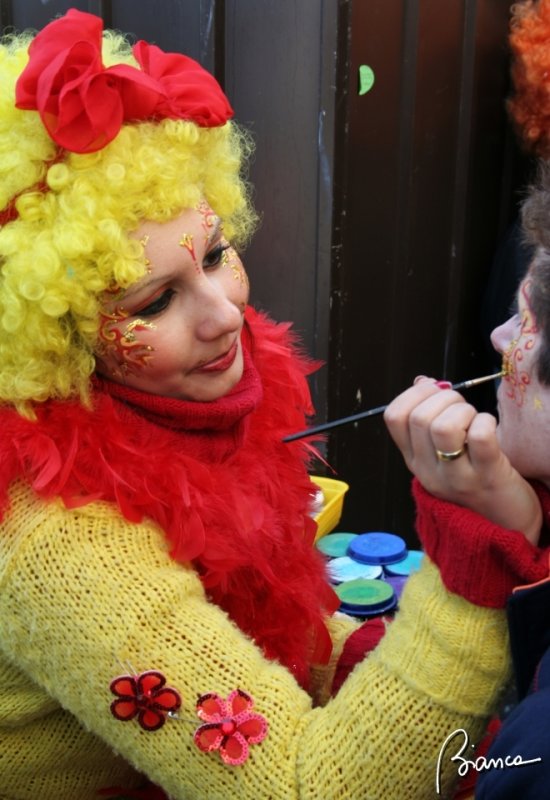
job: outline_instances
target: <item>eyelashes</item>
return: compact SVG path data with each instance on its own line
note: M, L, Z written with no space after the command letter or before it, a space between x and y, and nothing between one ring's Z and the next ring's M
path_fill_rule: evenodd
M132 316L152 316L162 312L169 306L175 292L172 288L167 288L154 300L143 307L133 312Z
M224 252L232 246L228 243L220 243L205 255L203 262L203 268L211 268L219 265L222 261Z
M167 309L176 293L174 289L170 288L166 288L160 295L144 306L132 312L132 316L153 316L162 312ZM224 262L224 253L232 246L228 243L220 243L205 255L203 262L203 268L207 270L215 268Z

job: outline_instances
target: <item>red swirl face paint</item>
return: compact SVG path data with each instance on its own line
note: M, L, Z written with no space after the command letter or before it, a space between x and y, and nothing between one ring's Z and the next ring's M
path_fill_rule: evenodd
M136 332L155 329L155 325L142 319L135 319L130 322L121 330L119 324L129 317L129 313L119 304L112 312L102 311L100 315L100 324L99 335L100 343L97 353L104 358L112 357L116 365L113 370L113 374L120 376L137 373L144 368L152 357L153 347L137 339Z
M519 308L517 318L517 325L519 329L516 336L510 341L503 353L503 369L505 373L504 380L507 386L506 395L520 406L525 402L527 389L531 382L531 361L528 357L536 342L536 336L539 330L530 306L529 299L531 280L527 278L521 285L518 296Z

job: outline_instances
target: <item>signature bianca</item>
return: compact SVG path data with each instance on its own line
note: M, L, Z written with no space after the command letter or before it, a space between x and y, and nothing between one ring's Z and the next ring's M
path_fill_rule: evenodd
M474 759L467 759L464 754L468 747L474 748L474 745L470 745L468 733L463 729L459 728L452 732L445 740L439 752L436 769L436 794L441 795L441 774L442 762L447 750L456 737L460 746L456 753L450 757L450 761L458 764L458 775L463 778L470 768L480 773L492 769L504 769L524 766L543 761L541 757L525 760L519 754L514 756L507 755L503 757L491 758L480 756ZM460 744L461 739L457 737L462 737L462 743Z

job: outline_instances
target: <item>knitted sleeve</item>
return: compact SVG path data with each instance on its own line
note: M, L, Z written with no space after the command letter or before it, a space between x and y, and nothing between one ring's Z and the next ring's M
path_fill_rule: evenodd
M476 604L494 608L503 608L513 589L518 586L537 582L548 576L549 548L538 548L531 544L522 533L500 527L474 511L436 498L425 490L416 478L413 482L413 490L417 511L417 531L425 551L440 570L443 582L448 589Z
M24 777L25 764L20 765L20 784L2 774L0 784L11 788L14 798L39 797L43 800L92 800L102 786L86 762L96 740L105 743L105 761L119 754L175 799L304 800L366 798L424 798L434 796L440 760L442 786L446 790L456 777L456 764L439 755L445 739L459 727L476 742L509 671L505 618L501 611L477 608L445 590L430 561L408 582L397 617L374 652L355 668L336 696L317 709L285 668L268 660L218 607L208 602L196 573L169 558L163 536L153 524L132 525L121 518L105 503L68 511L55 502L42 509L29 495L12 514L0 537L0 645L5 658L56 704L33 729L33 747L43 771ZM239 766L224 764L217 749L203 753L192 736L200 723L195 714L196 697L211 692L226 698L236 688L248 693L270 727L266 739L250 746L249 758ZM112 715L110 683L120 672L158 670L183 697L177 720L168 719L158 731L143 731L136 719L121 721ZM79 782L75 789L55 760L60 738ZM12 717L10 733L28 742L28 731ZM75 727L87 732L86 746L78 746Z

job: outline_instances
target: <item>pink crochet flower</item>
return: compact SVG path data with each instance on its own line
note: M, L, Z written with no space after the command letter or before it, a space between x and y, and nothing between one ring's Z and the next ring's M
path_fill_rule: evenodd
M121 721L128 721L138 717L138 722L144 730L151 731L157 730L165 724L167 712L175 713L181 707L181 696L175 689L165 686L167 680L161 672L154 670L142 672L139 676L127 675L119 676L110 683L110 690L119 697L110 704L111 711L116 718Z
M124 122L156 118L186 119L204 127L218 126L226 122L234 113L219 84L198 62L181 54L165 53L159 48L140 41L133 48L133 54L142 69L121 63L105 69L101 59L103 21L94 15L71 8L64 16L53 21L37 34L29 48L29 61L16 84L16 106L21 109L38 111L51 138L60 146L74 153L90 153L101 149L114 139Z
M268 723L262 715L250 712L254 705L252 697L243 691L237 689L231 692L226 700L214 693L209 693L199 697L196 708L198 717L206 722L196 730L194 737L195 744L204 752L219 750L222 760L229 765L242 765L249 756L249 744L259 743L266 737L268 730Z

